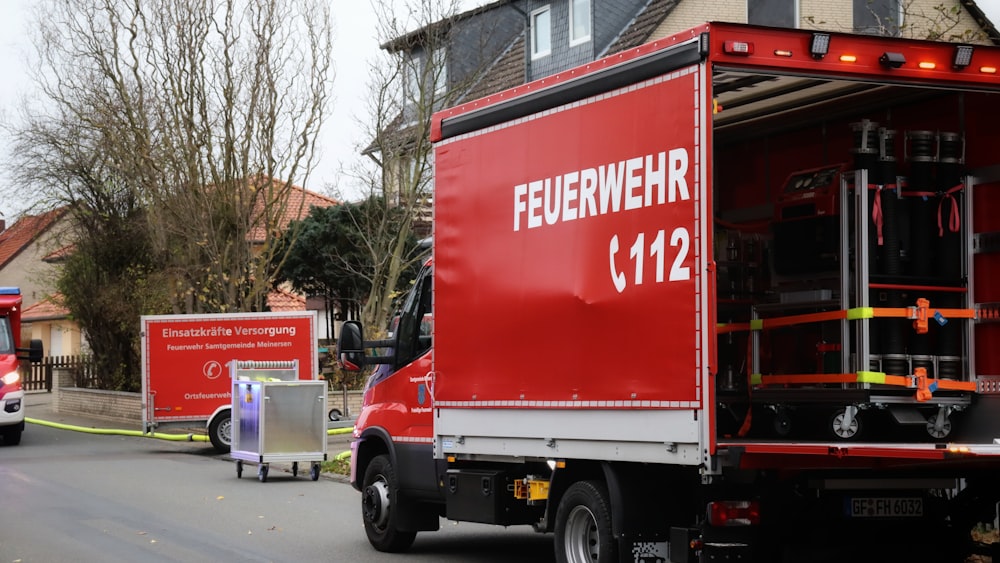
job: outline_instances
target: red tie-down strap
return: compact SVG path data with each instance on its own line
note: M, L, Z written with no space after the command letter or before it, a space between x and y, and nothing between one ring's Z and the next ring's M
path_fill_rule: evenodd
M939 237L943 237L944 229L942 217L942 208L946 200L950 203L950 210L948 213L948 227L949 231L955 233L959 231L960 227L960 214L957 201L953 194L963 189L964 185L961 183L943 192L938 207L938 217Z
M869 184L867 188L875 190L873 201L872 219L877 231L877 243L879 246L883 245L883 225L884 221L881 204L881 193L883 189L895 190L897 186L894 184L878 185L880 184Z

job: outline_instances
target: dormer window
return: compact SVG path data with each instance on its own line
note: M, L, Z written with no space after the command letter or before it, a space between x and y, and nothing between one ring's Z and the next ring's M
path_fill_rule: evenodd
M591 4L590 0L571 0L569 6L569 37L571 46L590 41L591 37Z
M531 55L532 59L548 56L551 52L551 41L552 37L551 22L551 15L550 6L548 6L532 11L530 16L531 24Z

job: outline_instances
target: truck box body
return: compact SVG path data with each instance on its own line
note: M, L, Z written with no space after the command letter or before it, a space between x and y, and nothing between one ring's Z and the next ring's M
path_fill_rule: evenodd
M864 560L942 561L971 553L970 532L998 526L1000 455L1000 216L1000 110L1000 48L711 22L544 79L439 112L432 119L435 171L433 252L401 312L390 356L366 357L361 327L348 322L337 351L344 365L382 364L369 379L352 446L352 482L360 491L368 540L383 552L406 549L417 531L437 529L437 516L505 525L527 522L555 534L556 561L768 561L865 556ZM510 497L493 495L500 482ZM432 312L432 335L422 330Z
M810 239L823 222L761 230L759 224L792 207L785 182L797 173L834 167L844 177L859 155L853 123L890 119L902 147L903 131L959 132L964 138L962 171L990 171L998 162L990 140L999 126L996 95L997 75L978 70L995 64L993 50L960 73L951 66L955 46L905 41L906 55L923 57L902 69L883 64L884 38L834 35L834 51L818 62L808 52L811 34L715 23L518 89L440 113L435 123L442 138L436 150L434 383L439 453L591 455L603 459L705 463L696 452L714 452L723 436L716 435L718 369L746 363L744 349L719 361L717 322L750 321L751 308L775 309L774 300L836 295L841 287L823 278L839 265L835 235ZM976 231L996 232L990 177L981 184L946 195L936 185L911 199L930 200L931 214L919 228L938 239L938 221L971 221ZM935 303L950 303L948 290L976 289L969 303L994 302L997 290L986 282L998 264L995 255L975 256L978 277L966 282L935 278L947 259L944 250L922 277L897 272L893 287L913 288L897 307L913 306L921 287ZM805 332L765 336L769 366L779 373L810 374L818 343L841 338L840 326L819 337ZM776 265L748 260L734 266L725 255L725 224L760 234ZM997 325L976 325L967 349L979 351L957 377L975 388L969 366L995 366L998 356L992 347L972 344L996 334ZM719 287L715 275L733 267L756 268L735 293ZM879 304L862 302L847 281L843 310ZM810 309L784 308L782 317L831 309L826 304ZM817 374L825 386L868 387ZM892 400L909 401L913 388L887 390ZM837 209L810 211L836 227ZM847 402L879 403L868 388ZM517 361L497 362L490 350L507 350ZM751 53L726 51L738 42L751 42ZM840 351L850 348L855 328L847 327ZM901 178L907 172L903 154L893 155ZM973 193L972 217L958 208ZM745 285L770 279L772 285L752 290ZM964 81L962 94L941 89ZM622 83L613 88L587 86L616 80ZM796 386L827 403L810 385ZM841 62L840 54L854 55L856 63ZM930 61L937 69L914 68ZM992 381L990 370L979 381Z

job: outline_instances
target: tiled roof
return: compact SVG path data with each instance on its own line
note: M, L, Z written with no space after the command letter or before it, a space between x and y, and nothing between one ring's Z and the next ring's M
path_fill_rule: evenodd
M278 220L278 228L283 231L291 221L304 219L308 214L312 206L323 207L328 207L339 204L337 200L317 193L308 191L298 186L292 185L282 214ZM264 227L257 226L252 229L248 236L252 242L262 242L266 240ZM263 203L259 200L254 209L255 214L262 213ZM273 186L280 187L282 183L272 179ZM263 189L256 192L263 193Z
M0 268L4 267L33 241L44 232L59 218L65 213L66 208L59 208L42 214L22 217L12 226L0 234Z
M306 302L305 298L301 296L280 288L274 289L269 292L267 300L269 309L274 312L285 311L302 311L306 310Z
M651 35L656 29L680 2L682 0L651 0L649 3L609 46L601 56L611 55L643 44L649 41Z
M69 311L62 303L62 295L57 293L44 299L26 308L22 312L22 321L27 322L63 319L69 316Z
M982 10L974 0L959 0L960 3L973 18L989 39L996 45L1000 45L1000 33L995 26L994 22L991 22Z

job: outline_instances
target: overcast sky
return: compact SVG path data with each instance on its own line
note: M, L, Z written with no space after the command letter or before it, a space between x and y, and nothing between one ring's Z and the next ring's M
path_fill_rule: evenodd
M334 52L336 77L334 82L332 111L320 140L323 151L317 167L306 188L323 193L326 186L335 184L340 166L357 158L354 147L362 140L355 125L356 117L364 117L368 63L381 54L376 37L375 18L369 0L331 0L335 25ZM0 0L3 16L0 20L0 115L4 120L16 118L16 103L19 98L31 92L26 62L30 45L26 38L26 29L33 0ZM8 227L24 208L16 202L0 201L0 218L6 219ZM977 2L994 24L1000 24L1000 0L978 0ZM0 182L8 182L10 177L5 138L0 137ZM462 0L463 10L484 4L486 0ZM349 187L342 182L339 186L350 199Z

